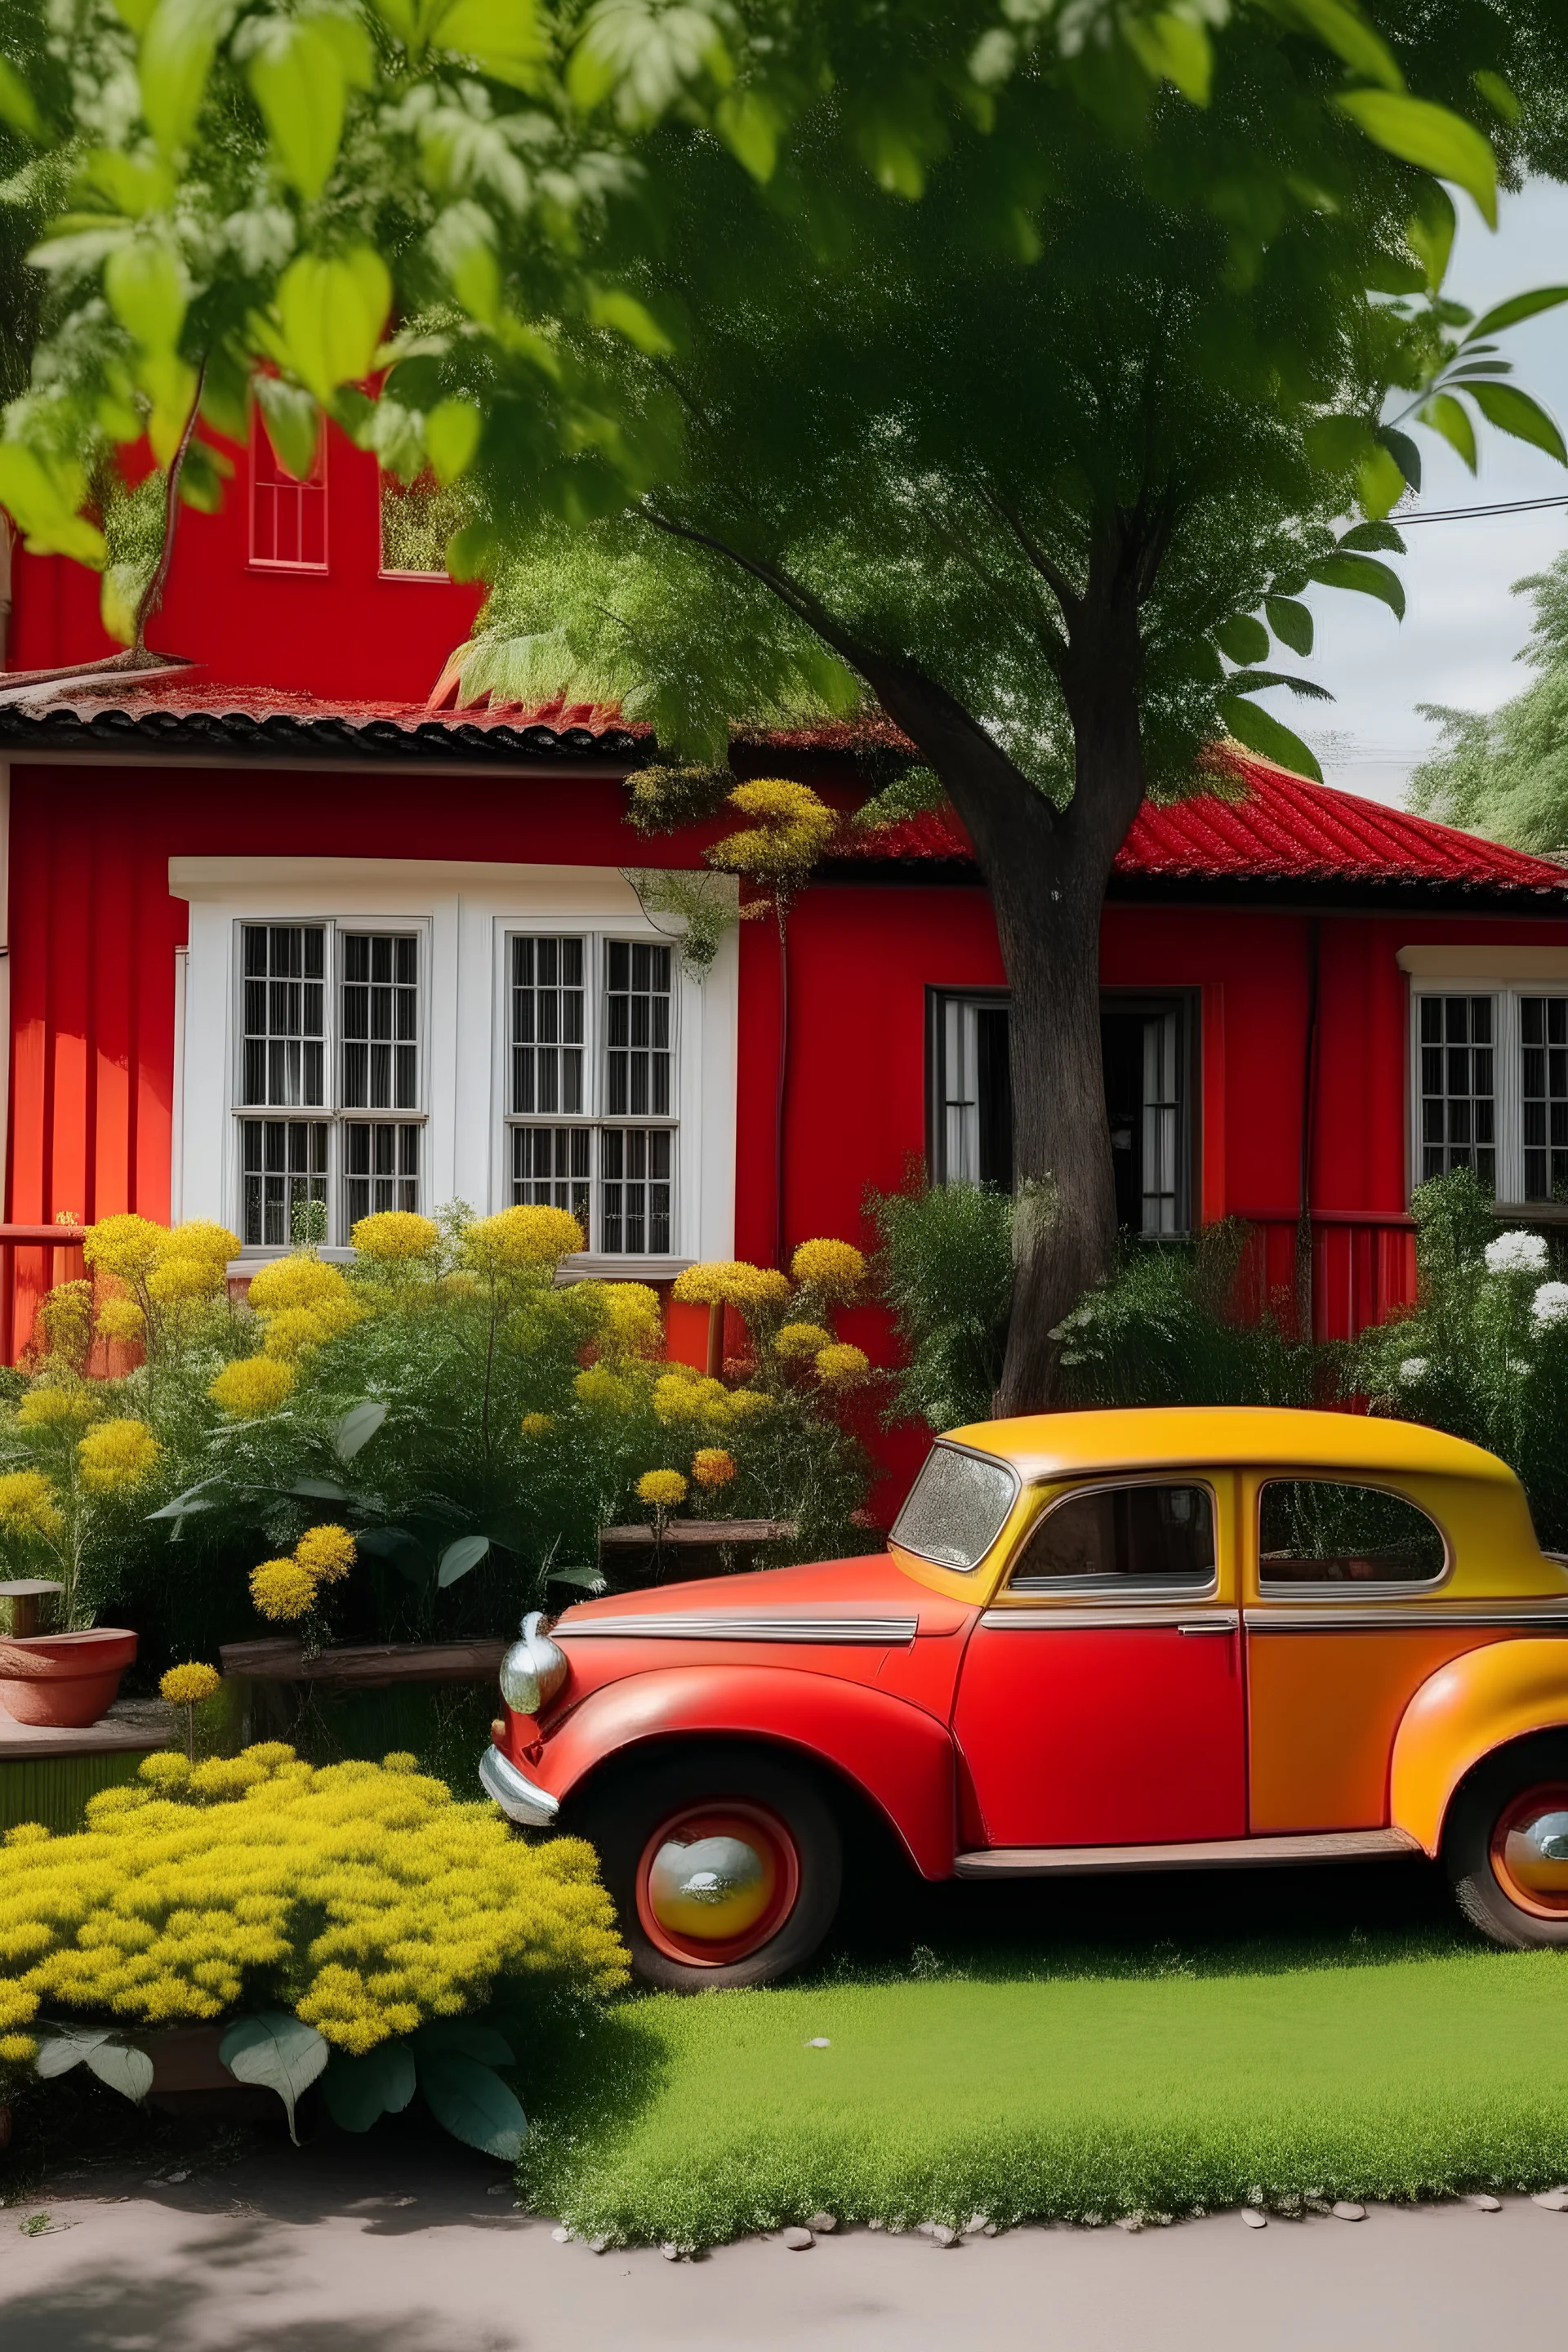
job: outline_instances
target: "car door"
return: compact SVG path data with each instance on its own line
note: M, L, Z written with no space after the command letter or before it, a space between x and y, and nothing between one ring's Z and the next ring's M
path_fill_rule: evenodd
M1237 1605L1233 1475L1172 1475L1087 1482L1047 1497L992 1605L984 1612L964 1653L953 1727L988 1846L1152 1844L1241 1837L1246 1829L1245 1714Z

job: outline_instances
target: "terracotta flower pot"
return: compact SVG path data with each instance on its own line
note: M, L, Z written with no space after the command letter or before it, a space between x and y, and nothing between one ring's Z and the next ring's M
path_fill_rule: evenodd
M18 1640L0 1637L0 1708L17 1722L38 1727L75 1728L95 1724L114 1701L121 1675L136 1657L137 1635L127 1629L96 1628L88 1631L57 1633Z

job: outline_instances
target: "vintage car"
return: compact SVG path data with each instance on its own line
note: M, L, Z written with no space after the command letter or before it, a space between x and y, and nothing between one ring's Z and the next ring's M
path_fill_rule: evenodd
M1502 1945L1568 1945L1568 1565L1540 1549L1522 1489L1501 1461L1454 1437L1400 1421L1300 1411L1208 1408L1068 1412L992 1423L955 1431L932 1446L882 1553L607 1597L570 1608L549 1629L531 1616L501 1671L506 1710L481 1766L481 1783L516 1823L577 1831L595 1843L639 1974L688 1990L768 1981L806 1959L830 1928L847 1853L879 1830L925 1879L1310 1863L1412 1853L1442 1858L1468 1917Z

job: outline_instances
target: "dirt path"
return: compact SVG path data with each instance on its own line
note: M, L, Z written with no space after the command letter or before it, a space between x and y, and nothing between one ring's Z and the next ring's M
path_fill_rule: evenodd
M1159 2231L1026 2230L941 2251L925 2239L852 2230L793 2253L775 2240L747 2241L689 2263L555 2242L549 2223L518 2215L482 2161L405 2148L390 2178L384 2149L270 2150L178 2180L69 2182L0 2216L0 2342L7 2352L951 2352L976 2343L996 2352L1471 2352L1496 2334L1500 2278L1513 2310L1554 2311L1568 2249L1568 2218L1514 2198L1490 2216L1459 2206L1372 2210L1361 2224L1318 2218L1251 2231L1233 2213Z

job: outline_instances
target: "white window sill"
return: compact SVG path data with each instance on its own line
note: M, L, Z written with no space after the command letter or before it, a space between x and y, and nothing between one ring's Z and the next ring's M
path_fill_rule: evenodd
M610 1280L640 1280L649 1283L669 1282L697 1261L688 1256L611 1256L584 1253L567 1258L557 1270L557 1282L567 1284L587 1279ZM229 1279L248 1279L266 1265L294 1254L291 1248L257 1245L228 1262L226 1271ZM314 1254L325 1262L344 1266L354 1262L357 1253L350 1246L321 1245Z

